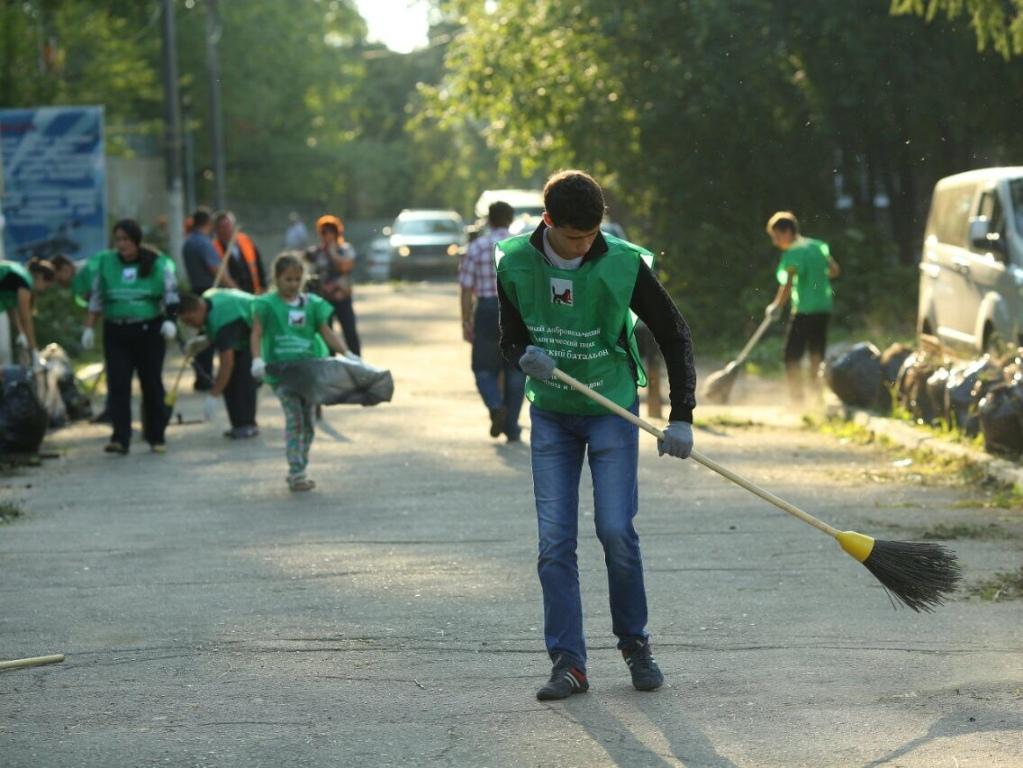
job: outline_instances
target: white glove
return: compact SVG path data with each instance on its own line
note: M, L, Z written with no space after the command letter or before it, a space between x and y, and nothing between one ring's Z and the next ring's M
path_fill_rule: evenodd
M167 340L173 340L177 335L178 331L176 323L170 320L166 320L162 323L160 331L162 336Z
M693 435L691 425L686 422L670 422L663 431L664 438L657 441L659 457L667 454L682 459L688 458L693 448Z
M207 395L204 400L203 407L203 416L205 421L212 421L215 417L219 409L220 403L220 399L211 395Z
M27 348L29 346L28 339L25 333L21 332L18 335L16 339L16 345L23 348Z
M266 370L266 364L262 357L257 357L252 360L250 371L253 378L257 379L261 379L264 377Z
M94 349L95 341L95 334L93 329L89 327L85 327L82 333L80 342L83 349L88 350Z
M33 349L31 352L31 367L34 374L43 373L46 369L46 367L43 363L39 355L38 351Z

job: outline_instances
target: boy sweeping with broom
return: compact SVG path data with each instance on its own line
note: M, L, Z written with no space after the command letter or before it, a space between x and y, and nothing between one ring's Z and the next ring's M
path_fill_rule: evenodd
M348 350L329 324L333 309L328 302L316 295L302 292L305 279L304 262L300 254L285 252L276 257L273 266L274 289L254 300L250 345L252 357L251 372L255 379L265 378L280 399L285 415L286 454L288 463L287 483L290 491L310 491L316 484L305 475L310 448L314 435L314 402L282 390L273 376L267 375L266 367L269 363L328 357L328 349L343 356Z
M600 232L605 206L602 190L593 178L576 170L553 175L545 187L543 220L534 233L503 240L497 248L502 354L527 374L526 395L531 404L531 460L539 533L538 571L543 592L545 641L553 666L549 681L536 693L540 700L561 699L587 690L586 655L576 553L579 482L584 456L588 453L594 491L596 530L605 551L613 629L636 690L655 690L664 679L652 655L647 628L647 608L639 541L632 522L638 510L638 428L552 378L556 366L636 414L638 386L646 383L634 337L632 311L649 326L665 358L670 384L671 415L658 452L686 459L694 446L691 427L696 379L689 328L644 259L651 252Z

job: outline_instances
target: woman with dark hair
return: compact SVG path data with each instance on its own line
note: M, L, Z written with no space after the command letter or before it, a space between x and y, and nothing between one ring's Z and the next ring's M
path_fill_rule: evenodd
M345 342L350 351L356 355L361 355L361 345L357 329L353 303L353 288L352 273L355 263L355 250L344 238L344 225L338 217L328 214L319 218L315 226L321 243L306 250L306 257L315 278L316 293L329 302L341 327Z
M12 327L17 330L16 345L29 355L32 369L37 372L41 369L32 313L34 294L46 290L54 281L54 270L50 262L35 257L25 264L11 261L0 261L0 310L8 313Z
M89 312L81 341L84 348L91 349L95 344L94 325L101 314L104 319L104 354L108 386L108 404L114 434L105 449L108 453L128 454L131 435L131 387L134 373L138 373L143 399L143 436L156 454L165 452L166 419L162 373L166 342L177 336L176 316L179 303L174 263L164 255L142 243L142 230L135 220L126 219L116 223L113 229L114 248L98 254L93 262L93 284L89 300Z

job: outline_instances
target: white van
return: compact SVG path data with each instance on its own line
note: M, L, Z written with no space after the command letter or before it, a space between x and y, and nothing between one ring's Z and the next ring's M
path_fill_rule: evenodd
M920 335L936 336L943 344L967 354L997 349L1001 346L1023 344L1023 166L971 171L941 179L935 187L926 228L923 256L920 266L920 284L917 325Z

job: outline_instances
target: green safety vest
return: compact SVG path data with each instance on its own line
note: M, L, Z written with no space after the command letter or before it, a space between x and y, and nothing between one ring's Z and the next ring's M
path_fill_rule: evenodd
M212 288L204 292L202 296L209 304L209 310L204 331L211 343L215 343L217 336L223 328L239 320L243 321L251 329L253 312L254 295L237 289L228 289ZM237 349L245 349L248 344L248 338L239 341Z
M89 257L78 269L72 281L71 290L73 296L77 304L83 307L88 307L88 299L92 290L96 271L96 267L105 251L101 251Z
M159 254L148 276L141 276L139 262L125 263L115 249L101 252L94 268L98 276L104 317L114 320L147 321L162 315L166 272L174 273L173 263L163 254Z
M314 294L300 293L301 301L299 306L289 306L275 290L255 298L253 304L253 313L260 321L262 328L261 355L266 363L283 362L311 358L324 358L329 356L329 349L319 333L320 326L329 321L334 308L327 302ZM266 375L266 382L272 386L276 384L276 378Z
M0 279L5 278L8 274L13 273L19 276L26 281L29 291L33 288L34 282L30 272L20 263L5 260L0 262ZM0 291L0 311L6 311L17 307L18 302L17 295L17 291L8 291Z
M622 407L631 408L636 398L636 386L646 386L646 377L634 336L634 321L629 308L641 261L649 252L632 243L604 234L609 251L585 262L577 270L562 270L548 264L544 256L531 245L529 233L499 242L496 251L498 280L507 296L521 315L533 344L545 350L563 371L580 380ZM607 409L556 380L543 381L527 377L526 399L542 410L581 415L604 415ZM635 381L630 358L640 379ZM627 348L620 344L624 330Z

